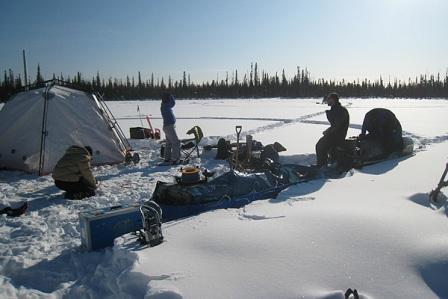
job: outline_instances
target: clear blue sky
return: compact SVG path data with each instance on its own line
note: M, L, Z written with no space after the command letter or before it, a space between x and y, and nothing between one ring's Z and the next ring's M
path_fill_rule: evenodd
M251 62L258 62L259 68L271 73L280 72L284 68L288 75L294 73L297 65L309 68L313 78L342 79L368 78L374 79L381 75L386 79L390 76L404 79L423 73L445 73L448 67L448 0L283 0L270 1L256 0L175 0L90 1L32 0L0 0L0 71L11 68L16 73L22 73L21 50L27 50L28 66L33 79L39 62L46 79L53 73L73 76L79 70L85 77L92 77L98 70L102 77L115 77L136 76L139 70L146 79L153 72L157 77L170 75L175 79L180 79L184 70L191 74L191 79L196 82L224 78L226 71L232 72L237 68L241 77L249 70Z

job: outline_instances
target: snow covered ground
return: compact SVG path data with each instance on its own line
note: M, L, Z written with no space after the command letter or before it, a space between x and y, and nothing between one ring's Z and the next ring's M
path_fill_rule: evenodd
M351 172L339 179L317 180L290 187L274 199L253 202L241 209L217 210L186 219L163 224L165 242L153 248L140 248L131 234L116 239L114 247L95 252L80 251L78 211L122 204L137 203L149 199L158 180L170 181L178 169L155 166L159 161L157 143L150 141L131 141L142 160L138 165L99 166L93 171L101 182L100 194L86 201L66 201L52 183L51 175L42 177L11 171L0 171L0 204L16 205L25 200L29 202L29 212L18 218L0 217L0 298L312 298L333 299L344 298L343 294L347 288L357 288L363 298L448 298L448 212L446 203L430 206L426 194L436 186L448 157L448 131L447 126L448 100L375 99L343 99L350 112L351 124L348 135L358 135L365 112L375 107L390 108L400 120L406 135L413 138L417 148L414 156L388 161ZM250 100L194 100L178 101L175 109L179 136L187 137L185 132L194 125L201 126L206 137L202 143L214 143L219 135L235 139L234 125L243 125L243 136L248 133L265 144L280 141L287 149L281 157L283 162L306 164L315 163L314 145L327 125L324 112L328 108L314 99L256 99ZM152 114L154 127L161 127L159 101L109 102L110 107L127 135L131 126L140 126L137 104L142 114ZM227 164L213 159L214 152L209 152L192 162L221 173L228 169ZM448 195L448 189L441 190Z

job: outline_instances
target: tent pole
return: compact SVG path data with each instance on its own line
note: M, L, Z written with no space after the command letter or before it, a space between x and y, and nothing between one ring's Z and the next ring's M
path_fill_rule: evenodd
M45 161L45 142L47 134L46 127L47 113L48 107L48 93L49 89L54 85L50 84L46 87L44 95L44 108L42 122L42 129L40 149L39 168L39 173L38 171L39 176L43 175L43 168Z
M125 136L122 130L114 116L102 97L99 93L95 93L95 94L98 99L98 101L105 111L107 115L107 117L112 124L111 128L116 130L118 136L120 140L124 145L125 146L125 150L129 151L133 149L132 148Z

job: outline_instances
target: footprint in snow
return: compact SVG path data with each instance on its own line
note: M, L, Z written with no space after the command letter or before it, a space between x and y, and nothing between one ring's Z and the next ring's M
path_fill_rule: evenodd
M239 216L239 219L242 220L266 220L279 218L283 218L286 216L275 216L257 215L251 215L243 213L242 212Z
M149 279L152 280L159 280L157 281L166 280L170 280L175 281L184 278L184 275L180 273L170 273L172 274L167 274L157 275L149 276Z
M296 202L308 201L315 200L315 197L291 197L293 198L289 198L286 202L289 206L293 206Z

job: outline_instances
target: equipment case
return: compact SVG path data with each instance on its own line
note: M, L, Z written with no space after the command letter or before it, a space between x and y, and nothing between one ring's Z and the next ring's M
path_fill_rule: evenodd
M143 223L139 205L133 206L117 206L81 212L79 213L81 236L81 246L88 250L97 250L109 246L113 246L115 238L128 233L138 231L143 228Z

